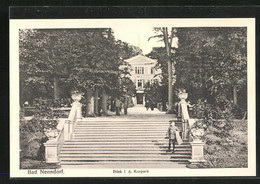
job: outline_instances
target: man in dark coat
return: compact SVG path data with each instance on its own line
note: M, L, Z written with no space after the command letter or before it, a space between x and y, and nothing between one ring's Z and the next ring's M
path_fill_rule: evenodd
M115 102L116 110L116 115L119 116L120 116L121 106L122 104L119 98L116 98Z
M166 137L170 138L169 139L169 145L168 149L170 152L171 146L172 143L173 147L173 153L174 151L175 144L176 138L176 131L180 131L179 130L175 125L175 122L171 120L170 122L169 120L170 124L170 125L166 134Z

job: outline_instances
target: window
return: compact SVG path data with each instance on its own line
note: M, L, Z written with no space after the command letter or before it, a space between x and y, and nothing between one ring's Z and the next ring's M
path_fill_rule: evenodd
M155 83L159 81L156 79L151 79L151 83Z
M137 87L142 87L142 79L138 79L137 83Z
M155 69L153 68L151 68L151 74L155 74Z
M135 73L138 74L144 74L144 67L135 67Z

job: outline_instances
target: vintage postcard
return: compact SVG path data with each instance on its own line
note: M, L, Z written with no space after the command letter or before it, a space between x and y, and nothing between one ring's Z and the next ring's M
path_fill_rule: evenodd
M135 19L10 19L10 174L11 178L24 177L178 177L239 176L256 176L256 127L255 60L255 18L236 18L178 19L172 18L142 19Z

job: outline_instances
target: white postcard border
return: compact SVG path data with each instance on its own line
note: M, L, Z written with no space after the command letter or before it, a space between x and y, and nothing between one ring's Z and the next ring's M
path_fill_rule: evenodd
M255 64L255 18L217 18L195 19L162 19L36 19L10 19L10 177L167 177L180 176L184 177L195 176L199 177L202 176L256 176L256 111ZM248 71L247 75L248 79L248 168L234 168L212 169L157 169L145 168L121 169L122 171L135 170L149 170L149 173L137 174L139 173L128 173L116 174L112 171L119 168L107 169L64 169L64 174L40 174L40 168L38 174L30 175L27 169L19 170L19 151L19 70L19 29L37 29L72 28L101 28L115 26L141 26L145 24L146 26L157 27L239 27L247 27L248 57Z

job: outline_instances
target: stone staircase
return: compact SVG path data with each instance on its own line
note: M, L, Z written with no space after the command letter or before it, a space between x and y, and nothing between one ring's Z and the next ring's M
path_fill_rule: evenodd
M166 132L170 123L166 122L134 121L80 121L76 126L73 139L65 142L60 153L61 166L77 165L92 166L102 165L107 167L111 165L122 166L130 165L134 167L138 165L141 166L149 166L154 165L155 167L161 165L165 167L170 167L174 164L187 164L189 159L191 158L191 148L189 143L185 142L181 145L176 144L175 153L168 152L168 139L165 139ZM177 127L181 128L181 124L177 123Z

